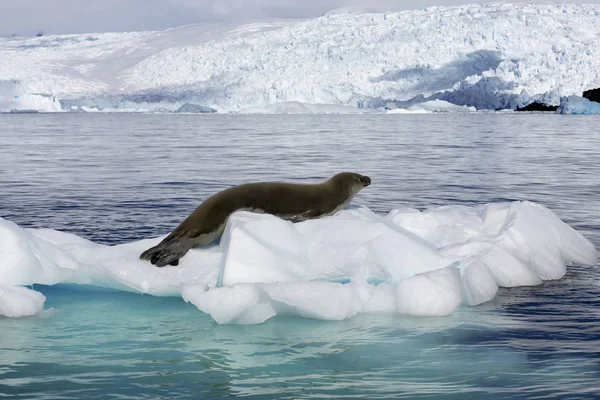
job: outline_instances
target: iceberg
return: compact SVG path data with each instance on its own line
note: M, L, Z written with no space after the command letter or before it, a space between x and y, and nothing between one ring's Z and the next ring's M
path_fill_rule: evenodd
M276 316L295 316L327 320L341 320L365 313L381 313L423 316L441 316L450 314L461 304L473 306L494 299L498 288L540 284L545 280L562 278L570 264L595 265L598 253L592 243L543 206L525 201L509 203L493 203L474 207L446 206L427 210L397 209L382 217L363 207L349 208L329 217L294 224L270 215L239 212L231 215L219 244L192 250L180 260L180 266L157 268L138 258L141 251L158 243L162 237L111 246L101 245L74 235L49 229L24 229L9 221L0 219L0 316L12 318L34 315L42 312L45 299L42 294L25 287L33 284L71 284L127 291L158 296L179 296L213 318L218 324L257 324Z
M387 106L386 107L388 114L411 114L434 113L468 113L477 111L476 107L460 106L441 100L432 100L416 104L406 108L397 108L393 103Z
M4 80L0 79L0 112L23 113L33 113L41 111L52 112L62 111L62 106L55 96L50 93L45 93L41 92L33 85L25 84L18 80Z
M43 36L35 38L0 38L0 112L22 109L44 111L68 111L75 110L169 112L180 110L231 112L286 113L344 113L353 110L383 110L387 104L394 104L399 110L421 105L410 112L437 111L464 112L463 106L486 110L511 109L534 102L558 105L561 98L582 93L586 89L600 86L597 67L600 63L600 26L598 22L599 4L515 4L493 3L421 8L396 12L367 12L349 9L325 14L319 18L266 21L237 26L230 23L195 24L161 31ZM461 107L448 107L434 101L442 101ZM185 104L198 106L190 110Z
M600 103L593 101L583 97L577 96L568 96L561 99L560 105L556 113L563 114L575 114L579 115L592 114L600 114Z

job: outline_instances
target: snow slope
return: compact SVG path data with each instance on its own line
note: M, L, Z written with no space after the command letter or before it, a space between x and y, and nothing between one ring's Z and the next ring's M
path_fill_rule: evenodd
M562 96L580 95L583 90L600 86L600 6L588 4L489 4L430 8L392 13L331 13L315 19L274 21L238 26L223 24L192 25L160 32L115 33L0 39L0 110L33 109L48 111L77 108L109 110L174 111L186 104L210 107L220 112L240 111L249 108L277 111L273 104L294 102L377 109L393 103L397 108L407 108L421 102L437 100L484 109L513 108L535 100L558 105ZM304 112L319 112L319 107L304 107Z
M341 211L334 216L294 224L270 215L239 212L230 217L219 245L191 250L180 261L180 266L159 268L139 259L139 254L163 238L155 238L113 246L99 245L74 235L47 229L24 229L0 217L0 317L19 317L37 314L42 311L45 299L40 293L21 287L37 283L50 285L62 283L89 285L161 296L181 296L220 323L256 324L278 315L291 315L328 320L342 320L361 313L384 313L434 316L449 315L460 304L477 305L495 298L498 288L541 284L543 280L562 278L568 264L595 265L598 255L592 243L562 221L548 209L530 202L488 204L476 207L456 206L439 207L422 212L413 209L395 210L383 217L365 208L356 207Z

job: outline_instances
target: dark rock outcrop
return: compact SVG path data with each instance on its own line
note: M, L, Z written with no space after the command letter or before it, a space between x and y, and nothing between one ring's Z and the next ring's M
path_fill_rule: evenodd
M534 102L522 107L517 107L516 111L538 111L555 112L558 108L558 106L549 105L542 103L538 102Z
M583 92L583 97L588 99L588 100L600 103L600 88L595 88L597 89L591 89Z

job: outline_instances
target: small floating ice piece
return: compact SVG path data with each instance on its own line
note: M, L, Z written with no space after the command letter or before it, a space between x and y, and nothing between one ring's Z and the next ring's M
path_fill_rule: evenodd
M46 298L45 296L38 292L21 286L14 286L0 285L0 316L11 318L18 318L35 315L42 311Z

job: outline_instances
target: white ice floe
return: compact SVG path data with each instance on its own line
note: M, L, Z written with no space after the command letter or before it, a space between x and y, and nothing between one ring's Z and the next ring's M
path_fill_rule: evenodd
M477 111L475 107L461 106L457 105L441 100L432 100L416 104L406 108L397 108L393 103L388 106L387 114L411 114L434 113L465 113Z
M475 207L455 206L438 207L421 212L413 209L394 210L384 217L361 207L344 210L334 216L293 224L270 215L239 212L231 216L219 244L192 250L180 260L180 266L159 268L137 258L141 252L159 242L162 237L113 246L99 245L76 236L48 229L25 229L0 218L0 315L15 317L34 314L42 310L44 299L41 294L21 287L36 283L47 284L69 283L91 285L159 296L181 296L220 323L256 324L278 315L289 315L329 320L341 320L363 313L393 313L426 316L449 315L459 304L476 305L491 300L499 288L540 284L544 280L562 278L568 264L595 265L597 258L596 250L590 242L543 206L529 202L489 204Z
M239 26L224 23L196 24L158 32L135 32L46 36L33 38L0 38L0 111L33 109L42 111L75 110L175 112L186 105L189 112L203 111L208 107L219 112L249 110L253 112L348 112L345 108L318 107L314 104L344 106L365 110L382 109L389 103L402 110L423 102L421 113L436 100L488 110L515 108L535 101L558 105L562 96L579 95L585 90L600 87L600 29L598 4L495 4L421 8L397 12L333 12L314 19L267 21ZM463 108L445 108L446 112L462 112Z

